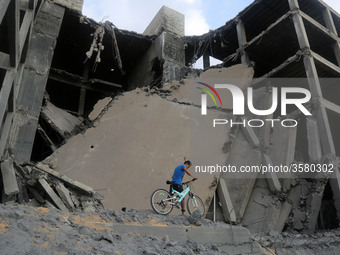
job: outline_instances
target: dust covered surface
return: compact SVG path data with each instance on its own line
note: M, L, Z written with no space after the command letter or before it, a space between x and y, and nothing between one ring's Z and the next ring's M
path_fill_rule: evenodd
M158 215L150 210L137 210L131 209L125 212L121 211L105 210L98 213L83 212L64 213L54 208L47 208L41 207L35 208L27 206L14 204L0 204L0 240L1 254L7 255L14 254L253 254L251 253L238 253L242 247L219 244L201 244L191 240L181 242L172 240L164 233L164 238L158 238L137 233L120 233L116 231L114 226L118 224L160 226L189 226L189 216L166 216ZM264 254L320 254L328 249L335 251L340 245L340 229L329 232L317 233L313 235L304 235L288 233L277 233L272 231L267 235L253 235L253 243L261 243ZM213 222L203 218L201 226L214 228L227 227L233 227L221 222Z
M190 224L187 216L166 216L156 215L153 211L149 210L144 211L130 210L126 212L108 210L97 213L83 212L64 213L54 208L48 208L40 207L36 208L14 204L6 205L0 204L0 246L2 255L19 254L138 254L226 254L224 245L212 244L201 245L193 240L182 242L170 240L165 233L162 239L157 238L136 233L117 233L114 229L114 224L129 224L134 225L143 224L159 226ZM225 227L226 223L214 223L209 220L202 219L202 226Z

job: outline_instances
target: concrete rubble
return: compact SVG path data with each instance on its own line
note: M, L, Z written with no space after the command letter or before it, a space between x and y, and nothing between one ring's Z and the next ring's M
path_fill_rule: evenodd
M83 0L66 0L24 1L6 0L0 3L0 37L4 42L0 47L0 248L6 247L6 254L26 253L45 254L51 251L91 254L278 254L339 254L340 190L340 136L338 131L340 108L338 81L340 74L340 15L320 0L256 0L223 26L200 36L184 36L184 15L163 5L143 34L120 29L110 22L97 22L81 14ZM176 216L176 209L168 216L159 216L150 211L150 194L157 188L169 189L164 182L171 178L174 167L190 159L194 164L190 171L200 179L193 185L194 193L201 197L206 207L206 215ZM275 103L275 88L290 87L295 83L311 92L311 100L303 105L312 115L306 116L298 109L288 106L286 115L277 110L267 115L257 115L255 111L268 110ZM262 170L269 166L308 166L312 165L332 166L333 174L289 172L209 173L204 166L245 167ZM204 89L215 84L233 84L239 93L251 97L254 111L248 106L242 116L235 114L237 101L229 90L218 90L214 95ZM250 125L216 125L212 132L212 120L246 123ZM204 71L191 67L202 56ZM210 66L209 56L222 60L220 65ZM289 128L276 123L299 123ZM263 125L257 127L248 123L252 120ZM207 98L205 110L202 102ZM21 247L14 242L23 242Z
M99 197L93 189L77 181L75 181L53 170L47 165L40 163L36 165L32 164L18 164L9 159L1 164L4 187L4 192L2 198L2 202L8 204L17 202L34 206L50 206L55 207L64 212L79 210L92 211L99 211L104 208Z

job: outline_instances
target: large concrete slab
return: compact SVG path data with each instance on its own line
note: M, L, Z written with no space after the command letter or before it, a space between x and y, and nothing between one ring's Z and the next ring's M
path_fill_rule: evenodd
M202 93L196 88L196 79L180 88L192 102L198 100L197 104L184 104L180 101L171 101L158 95L145 92L140 89L125 93L115 99L102 117L97 120L96 127L88 129L84 134L80 134L72 138L53 155L58 163L55 170L92 187L100 192L105 198L103 202L106 207L120 210L122 207L144 209L150 208L150 195L157 188L168 188L164 181L171 178L175 167L188 159L193 162L192 173L200 178L194 185L194 192L202 198L208 208L216 187L214 180L214 175L204 172L196 173L196 166L226 165L228 153L223 150L227 137L229 127L226 125L213 129L212 124L212 118L226 117L226 113L220 109L208 109L208 116L202 116L200 107L198 105ZM245 88L250 85L249 80L253 73L253 69L238 65L229 71L225 67L216 74L219 81L225 80L230 76L234 78L235 72L238 77L248 77L238 86ZM213 78L209 78L212 83ZM189 93L194 90L194 94Z
M84 134L80 134L72 138L54 154L58 163L55 170L92 187L100 192L105 198L103 202L106 207L116 209L127 208L150 209L150 194L157 188L168 188L164 181L171 178L175 167L183 162L185 157L196 164L202 156L191 154L191 144L192 128L196 125L196 129L200 128L199 123L193 124L190 117L193 111L199 113L199 108L167 101L156 95L150 95L138 89L118 98L99 121L97 127L88 129ZM207 155L213 155L210 160L220 164L225 162L226 156L221 149L224 142L221 138L225 136L227 129L220 129L219 136L210 137L216 144L207 147L201 152ZM203 175L194 185L194 190L203 200L208 205L212 197L215 187L211 185L214 177Z

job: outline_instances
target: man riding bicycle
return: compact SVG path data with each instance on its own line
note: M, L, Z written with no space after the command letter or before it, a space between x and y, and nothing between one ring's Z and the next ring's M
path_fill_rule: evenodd
M174 173L172 177L172 184L170 188L170 193L172 192L172 188L177 191L180 192L184 191L183 190L182 181L185 174L186 173L190 176L194 178L196 180L197 178L192 176L192 175L188 169L191 167L192 163L189 161L185 161L184 164L182 164L176 167L174 171ZM185 209L184 198L181 202L182 214L183 215L185 215Z

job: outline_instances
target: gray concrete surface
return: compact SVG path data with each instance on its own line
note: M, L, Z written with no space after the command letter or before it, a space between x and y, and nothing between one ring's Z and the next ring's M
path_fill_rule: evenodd
M165 181L171 178L175 167L184 162L184 158L191 160L194 164L190 171L200 179L193 184L194 191L208 206L216 187L212 185L214 176L206 173L195 173L195 166L224 165L227 159L226 154L222 149L227 138L227 125L211 130L211 120L226 114L215 109L209 110L208 116L202 116L200 107L195 104L184 105L179 101L169 101L169 98L162 98L158 95L144 92L139 88L116 98L106 112L100 119L94 128L90 128L84 133L73 137L48 160L56 159L58 163L55 170L92 187L104 196L104 205L109 208L119 209L123 207L142 209L150 208L149 200L152 192L157 188L167 188ZM220 70L208 71L207 77L212 72L218 72L217 78L207 78L209 83L213 84L231 76L247 77L238 84L241 88L249 86L249 78L253 73L252 69L239 65L230 69L225 68ZM192 101L196 100L200 101L200 93L196 86L196 80L192 80L175 92L184 93ZM192 95L190 91L196 91Z
M171 178L175 167L184 162L184 157L191 160L195 163L194 155L190 153L190 137L191 127L189 115L191 110L199 112L199 109L166 101L156 95L150 96L139 89L125 94L114 101L113 105L100 120L97 127L88 129L84 134L80 134L72 138L54 154L58 163L55 170L92 187L104 196L104 205L109 208L119 209L123 207L145 209L151 208L149 200L152 192L157 188L167 188L165 181ZM194 184L195 192L205 201L211 197L213 192L209 187L214 178L202 178ZM214 149L218 162L222 163L223 152L218 151L224 145L222 140L219 145Z
M12 160L8 159L1 162L1 167L2 185L4 196L6 196L6 200L9 199L14 198L12 197L19 193L19 189L14 169ZM5 197L1 198L4 199L4 198Z
M225 225L225 227L215 228L210 227L180 226L154 226L140 225L118 224L114 224L113 229L119 233L138 233L144 235L152 236L162 238L166 235L172 240L179 241L193 240L194 241L203 244L218 244L239 245L252 242L251 241L249 232L246 228L237 226Z
M143 34L148 35L157 35L163 31L167 31L175 34L180 36L184 36L185 32L184 31L184 15L168 7L164 6L158 11L158 12L151 22L145 30Z

